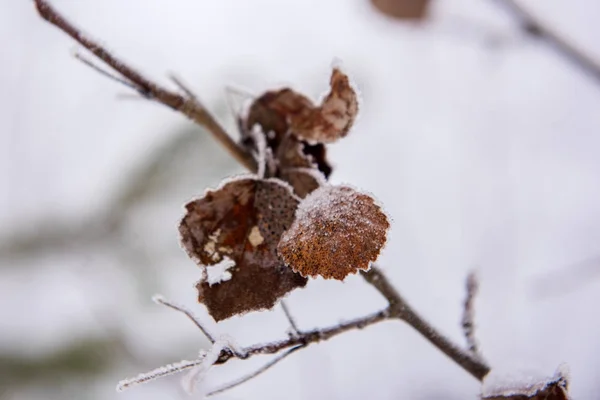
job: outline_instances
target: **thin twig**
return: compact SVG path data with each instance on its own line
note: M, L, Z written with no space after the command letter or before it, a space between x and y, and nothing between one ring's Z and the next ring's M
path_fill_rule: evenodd
M463 309L463 315L461 323L469 351L475 354L479 354L478 346L475 335L475 325L474 321L475 317L474 306L474 301L477 294L479 285L477 277L475 272L470 272L467 278L466 285L466 297Z
M188 96L188 98L192 99L199 104L199 100L195 94L189 87L187 84L184 84L182 79L174 74L171 74L169 77L175 84L177 86Z
M199 103L192 98L186 98L177 93L170 91L151 81L137 71L114 56L100 44L87 37L77 28L66 19L45 0L33 0L41 17L61 30L78 42L124 78L129 81L141 95L161 103L185 115L190 119L208 130L213 136L239 162L254 173L257 169L256 162L252 156L235 143L209 112Z
M77 51L74 51L73 55L76 59L103 76L118 83L127 87L133 90L137 91L139 90L137 86L133 84L129 81L111 73L105 70L87 58Z
M557 53L578 67L600 83L600 63L581 49L554 30L549 27L531 12L521 5L518 0L496 0L513 14L521 23L524 30L534 37L541 39L553 47Z
M214 344L216 340L212 334L208 331L196 317L192 312L184 307L171 302L159 295L153 296L153 301L159 304L161 304L184 314L194 323L209 340L210 342Z
M260 368L253 372L239 379L226 384L223 386L211 391L205 395L207 397L212 396L226 391L234 388L252 379L266 371L290 355L299 350L307 346L305 345L299 345L292 348L279 355Z
M473 376L481 381L487 374L490 370L490 367L476 355L464 350L449 340L418 314L400 295L381 270L373 265L370 270L362 273L363 278L372 285L386 298L390 305L389 317L401 319L411 326L440 350Z
M331 327L302 332L285 340L247 347L239 350L229 342L220 340L213 342L213 346L221 346L219 355L214 365L224 364L232 359L247 359L255 355L276 354L287 349L286 351L249 376L241 379L242 381L235 381L222 388L216 390L214 394L221 392L242 383L263 372L294 352L311 344L330 339L338 335L353 329L362 329L373 324L389 319L389 311L386 309L364 317L341 323ZM185 371L201 365L205 358L205 354L196 360L190 361L185 360L162 367L157 368L151 371L120 381L116 388L119 392L136 385L152 381L161 377ZM181 312L191 318L181 307L175 306L156 296L155 301ZM201 324L197 323L198 327L204 331Z
M300 332L295 321L295 320L291 314L289 309L286 304L284 300L283 299L280 303L280 304L287 319L290 324L291 329L293 334L297 336L298 334L299 336Z
M336 336L351 330L359 329L363 329L369 326L389 319L389 310L387 308L378 312L356 319L340 323L330 327L301 332L298 336L294 336L282 341L253 345L244 349L246 353L246 358L259 354L275 354L285 349L303 344L310 344L328 340ZM227 353L223 353L216 364L221 364L231 359L235 355Z

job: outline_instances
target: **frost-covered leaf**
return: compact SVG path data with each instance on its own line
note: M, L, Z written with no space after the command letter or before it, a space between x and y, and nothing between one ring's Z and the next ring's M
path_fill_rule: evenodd
M356 92L352 87L348 77L338 68L334 68L330 80L330 91L322 101L320 106L316 106L306 97L290 89L284 89L264 95L261 105L250 112L249 123L253 123L254 120L262 120L264 129L271 129L278 132L284 130L286 126L300 139L312 144L319 143L331 143L347 135L354 122L358 112L358 101Z
M275 155L278 165L277 172L277 176L291 185L298 196L303 198L326 181L326 178L313 161L312 157L304 152L306 145L302 142L292 135L286 135L278 147ZM323 149L323 155L325 150Z
M253 153L258 146L251 133L255 126L259 125L267 135L267 145L272 153L277 165L275 172L272 176L278 177L288 182L294 187L296 194L302 197L319 186L318 182L313 180L309 177L303 176L299 179L297 174L287 171L292 168L307 168L319 170L326 178L331 174L332 168L327 160L325 147L322 143L310 144L291 133L289 119L290 110L303 107L308 109L313 107L311 102L305 97L294 92L290 88L265 93L253 102L245 119L239 122L243 138L242 143Z
M277 179L258 179L254 177L242 177L227 182L218 189L208 191L202 198L189 202L185 207L187 211L179 226L182 246L190 257L200 265L210 268L224 260L232 260L236 265L227 269L231 279L210 285L206 279L198 283L199 301L205 304L212 317L218 321L246 312L272 308L277 300L290 291L306 284L306 279L287 268L278 257L276 249L281 235L292 223L298 200L288 185Z
M405 20L421 20L425 18L430 1L428 0L370 0L374 7L384 14L394 18Z
M561 366L552 378L534 376L530 374L516 374L502 375L494 371L488 374L484 380L482 391L482 400L569 400L568 389L568 371L566 366Z
M330 80L330 91L327 96L323 99L320 106L312 108L299 110L300 112L293 113L290 117L290 123L292 132L300 138L310 143L329 143L334 142L347 135L353 124L358 113L358 101L357 94L351 85L348 76L339 69L334 67Z
M284 261L295 271L304 276L319 276L341 280L349 274L368 269L371 263L375 261L386 241L387 231L390 225L387 217L371 196L346 186L336 186L324 185L307 196L300 204L296 213L296 218L288 230L282 235L278 250Z

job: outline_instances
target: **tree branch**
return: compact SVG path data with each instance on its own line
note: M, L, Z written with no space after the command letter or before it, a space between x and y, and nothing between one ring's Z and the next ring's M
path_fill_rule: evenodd
M382 311L326 328L312 330L303 332L301 331L285 340L255 345L241 349L233 348L231 343L227 344L220 340L214 341L213 346L218 345L223 346L214 365L224 364L232 359L240 359L244 360L256 355L279 354L282 350L287 350L250 375L241 378L213 391L209 395L217 394L241 384L265 371L285 358L300 349L306 347L310 344L328 340L336 336L351 330L364 328L390 318L389 307ZM121 391L136 385L149 382L159 378L192 369L202 364L204 356L196 360L190 361L185 360L154 369L148 372L139 374L135 377L122 380L117 386L117 390ZM175 310L183 313L195 323L203 333L208 331L196 319L192 317L180 307L171 307L171 303L159 296L155 296L156 302L166 305Z
M253 372L237 380L228 383L222 386L207 393L205 397L209 397L226 391L234 388L250 380L266 371L290 355L301 349L307 345L299 345L291 348L279 355L260 368Z
M382 294L390 304L389 313L389 318L396 318L404 321L416 330L430 342L464 369L481 382L490 370L489 366L475 354L468 351L464 350L452 342L439 332L416 312L400 295L380 269L372 265L370 270L366 272L362 272L362 277Z
M239 162L251 171L257 171L256 160L242 148L237 145L207 110L193 97L185 97L162 87L146 78L140 73L114 56L98 43L87 37L77 28L66 19L45 0L34 0L39 14L44 19L64 32L75 40L128 81L143 96L158 102L180 112L193 121L206 128L221 145Z
M557 32L546 25L536 16L520 4L518 0L495 0L510 12L519 20L524 30L532 36L543 40L553 48L559 54L600 83L600 63L574 44L566 39Z

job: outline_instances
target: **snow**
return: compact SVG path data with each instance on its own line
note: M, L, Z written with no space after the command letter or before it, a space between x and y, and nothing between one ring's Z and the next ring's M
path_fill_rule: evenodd
M519 395L523 396L532 397L550 386L559 382L563 382L567 383L569 379L569 370L567 364L561 364L554 375L551 377L545 376L538 371L520 371L516 370L506 371L492 370L484 379L482 391L482 398L502 396L506 397Z
M236 265L234 261L227 257L224 257L222 261L214 265L206 267L207 278L206 279L210 286L217 284L221 282L230 280L232 277L232 272L228 271Z

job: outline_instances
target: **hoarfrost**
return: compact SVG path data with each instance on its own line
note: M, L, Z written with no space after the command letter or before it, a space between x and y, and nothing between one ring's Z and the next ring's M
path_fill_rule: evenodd
M184 389L188 394L199 394L202 399L208 392L207 388L202 384L210 370L218 360L221 353L224 349L230 349L230 341L227 339L223 340L219 338L208 351L200 350L199 359L202 360L198 365L183 378L181 382Z
M291 226L282 236L278 246L279 256L295 271L304 276L318 276L342 280L349 274L368 269L377 258L386 241L387 231L390 225L387 217L372 197L347 186L336 186L324 185L314 191L301 201L296 212L295 219Z
M203 359L199 359L191 361L185 360L159 367L151 371L139 374L135 377L122 380L117 384L116 390L119 392L125 391L124 390L136 385L146 383L157 379L163 377L175 374L194 367L202 363Z
M229 258L225 257L222 261L206 269L207 272L206 281L210 286L226 281L230 280L232 277L232 273L228 270L232 268L237 264Z
M550 378L536 371L521 371L505 373L502 371L492 370L486 377L483 382L482 391L482 399L524 398L533 399L537 399L539 395L543 395L545 399L568 399L567 391L569 376L569 370L567 364L561 364L553 376Z

